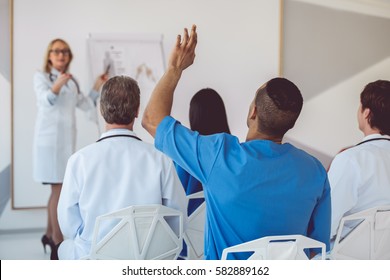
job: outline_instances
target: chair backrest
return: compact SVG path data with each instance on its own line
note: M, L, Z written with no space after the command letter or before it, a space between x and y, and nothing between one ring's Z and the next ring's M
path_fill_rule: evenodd
M247 260L307 260L308 258L304 250L307 249L321 248L321 258L325 260L326 247L324 243L315 240L301 235L286 235L282 236L268 236L223 249L222 260L227 260L228 254L235 253L253 252L253 254Z
M341 219L333 248L330 254L330 259L348 259L352 260L357 259L365 260L376 259L390 259L390 205L385 206L375 207L344 217ZM348 227L352 222L355 226L347 235L343 236L346 227Z
M92 259L126 259L145 260L150 259L154 260L163 259L177 259L182 247L183 217L181 212L162 205L144 205L140 206L132 206L107 214L97 217L94 232L90 254L87 258ZM110 231L102 236L101 229L104 223L111 223L114 221L116 223ZM176 228L172 228L174 223Z
M193 260L198 260L203 259L204 255L204 232L206 213L206 202L203 202L188 218L187 228L184 233L184 240L187 246L187 255L186 259ZM202 191L187 196L188 200L202 198L204 198L204 192Z

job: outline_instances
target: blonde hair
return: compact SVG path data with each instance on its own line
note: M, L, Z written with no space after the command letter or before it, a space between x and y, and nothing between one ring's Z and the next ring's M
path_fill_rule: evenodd
M44 66L43 68L44 72L49 73L51 72L52 64L50 61L49 56L53 46L56 42L60 42L64 44L69 51L69 61L66 67L64 72L67 72L70 64L72 60L73 56L73 55L70 48L68 43L62 39L58 38L56 38L50 42L47 48L44 60Z

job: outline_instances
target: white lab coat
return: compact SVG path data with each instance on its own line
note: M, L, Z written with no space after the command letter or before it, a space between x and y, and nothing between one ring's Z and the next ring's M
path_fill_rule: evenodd
M331 238L336 236L340 221L344 217L377 206L390 205L390 141L384 140L378 140L365 143L346 150L336 156L331 165L328 175L331 189L332 209ZM390 139L388 135L372 134L364 137L363 141L378 138L383 138ZM347 224L346 233L357 224L354 222Z
M160 204L176 209L182 212L186 224L187 200L184 190L177 175L172 161L162 153L155 149L153 145L130 137L119 136L105 139L99 142L90 145L78 151L70 157L67 167L58 206L58 221L65 240L61 245L58 253L60 259L78 259L89 254L95 223L96 217L111 212L133 205ZM102 137L116 135L136 135L132 131L124 129L114 129L102 134ZM103 236L112 228L113 224L103 224L100 232Z
M78 86L75 81L69 80L67 84L62 87L57 97L51 90L54 82L60 73L56 69L52 69L51 73L37 72L34 77L34 90L36 94L38 111L36 120L33 149L33 174L34 180L38 182L55 183L62 183L68 158L75 152L76 126L75 108L78 107L85 111L95 110L95 101L99 94L95 91L90 92L90 98L85 96L79 92Z

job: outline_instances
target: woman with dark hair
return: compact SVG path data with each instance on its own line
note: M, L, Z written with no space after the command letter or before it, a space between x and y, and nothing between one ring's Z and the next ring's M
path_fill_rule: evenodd
M195 131L202 135L209 135L219 133L226 133L230 134L224 102L218 93L214 90L210 88L204 88L197 92L192 98L190 102L189 117L191 130ZM199 192L203 190L202 184L179 165L175 164L177 172L187 196L191 194ZM203 197L189 200L187 211L189 217L204 201ZM183 249L180 255L183 257L187 257L187 248L185 243L183 241Z
M190 109L189 114L190 126L192 130L197 131L202 135L208 135L218 133L226 133L230 134L230 130L228 124L226 112L223 100L218 93L214 90L210 88L206 88L197 92L193 97L190 102Z
M190 102L189 117L191 130L195 131L202 135L209 135L219 133L226 133L230 134L230 132L224 103L220 95L214 90L210 88L205 88L197 92L192 98ZM177 172L187 195L189 195L203 190L201 183L195 178L190 175L180 166L176 165ZM205 199L192 199L188 206L188 215L190 215Z

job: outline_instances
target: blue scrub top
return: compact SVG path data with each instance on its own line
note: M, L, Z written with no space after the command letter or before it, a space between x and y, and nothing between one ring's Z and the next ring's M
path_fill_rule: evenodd
M206 201L207 209L205 240L205 259L220 259L225 248L266 236L278 235L301 234L325 243L328 251L329 246L331 211L330 189L325 169L318 160L305 152L287 143L282 145L266 140L256 140L240 143L237 137L225 133L203 136L183 126L171 117L165 117L158 127L155 138L155 146L181 166L202 183Z
M175 167L179 178L182 184L184 189L187 196L204 190L203 189L201 182L200 182L181 167L175 163ZM198 198L194 199L190 199L189 204L188 202L187 215L189 216L204 202L204 198Z

